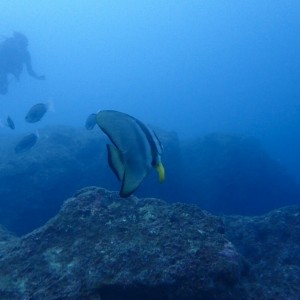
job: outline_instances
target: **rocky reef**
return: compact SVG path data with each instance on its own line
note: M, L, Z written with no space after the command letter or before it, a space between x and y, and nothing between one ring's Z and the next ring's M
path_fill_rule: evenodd
M237 293L240 279L244 270L244 261L224 235L224 227L221 219L202 211L196 207L180 204L169 205L158 199L139 199L132 197L124 200L115 193L99 188L91 187L80 191L65 203L58 215L41 228L19 239L6 244L6 250L1 258L0 279L0 299L123 299L232 299L233 292Z
M171 203L177 202L192 203L215 214L238 214L253 215L260 214L285 205L300 203L300 190L298 185L280 164L270 158L256 139L217 134L209 135L195 140L181 141L175 132L156 131L164 146L163 162L166 170L166 181L159 185L156 171L151 172L147 178L135 193L136 197L155 197ZM19 235L27 233L42 225L58 212L64 200L72 195L74 191L90 185L102 186L110 190L119 190L120 184L108 166L106 148L107 139L97 127L92 131L62 126L40 129L40 137L36 145L27 152L19 154L14 153L14 148L20 136L0 136L0 224Z
M185 184L188 188L186 195L187 202L196 203L202 208L214 213L229 214L258 215L283 206L295 204L300 204L300 192L299 185L295 180L279 162L271 158L256 138L221 134L208 134L198 139L186 141L182 146L182 153L183 157L188 157L188 161L184 164L183 177Z
M248 287L254 299L300 299L300 206L291 206L275 210L262 216L252 217L230 216L224 217L227 238L234 244L238 252L246 258L249 263L252 272L255 276L253 281Z
M89 187L79 191L65 202L59 213L42 227L20 238L14 237L1 228L0 233L0 299L50 299L75 299L132 300L138 299L165 300L220 300L285 299L294 300L299 299L300 273L300 207L287 207L259 217L246 217L236 216L219 218L201 210L195 206L180 203L172 204L153 198L138 199L132 196L127 199L120 198L116 192L110 192L101 188Z

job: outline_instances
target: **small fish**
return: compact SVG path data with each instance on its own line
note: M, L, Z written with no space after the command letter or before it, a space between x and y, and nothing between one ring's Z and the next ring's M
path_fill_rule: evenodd
M34 123L40 121L41 119L45 114L48 110L53 111L53 106L52 102L50 102L46 104L44 103L38 103L31 107L26 116L25 119L28 123Z
M37 132L36 133L32 133L27 135L21 139L14 149L17 154L25 152L32 148L36 143L38 139L39 136Z
M86 120L85 124L85 128L88 130L92 130L96 124L96 116L98 116L94 113L93 113L89 115Z
M13 130L15 129L15 125L11 117L9 115L6 120L6 122L7 126Z
M5 121L0 120L0 127L4 127L4 126L8 127L13 130L15 129L15 125L11 117L9 116L8 115Z
M121 197L127 197L133 193L136 190L152 168L156 169L158 173L160 182L163 182L165 178L165 171L161 161L161 157L163 150L162 144L154 132L139 120L131 116L121 112L109 110L105 110L97 113L97 124L101 129L109 138L113 145L107 145L108 157L109 165L117 177L122 183L120 194Z

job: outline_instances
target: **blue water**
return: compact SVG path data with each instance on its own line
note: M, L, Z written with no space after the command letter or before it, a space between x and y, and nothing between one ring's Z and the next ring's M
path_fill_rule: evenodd
M257 137L273 158L281 162L294 177L300 178L299 140L300 118L300 1L254 0L250 2L238 1L39 1L22 2L15 0L2 0L0 6L0 34L7 38L15 31L23 32L29 39L33 66L37 73L46 75L46 81L36 81L23 72L20 83L12 82L7 96L0 96L0 113L12 115L18 129L10 134L31 131L33 127L23 121L29 107L38 102L46 102L53 99L56 113L47 115L39 126L62 124L82 127L88 114L103 109L115 109L134 115L147 123L169 130L175 130L182 139L198 136L213 132L229 133Z

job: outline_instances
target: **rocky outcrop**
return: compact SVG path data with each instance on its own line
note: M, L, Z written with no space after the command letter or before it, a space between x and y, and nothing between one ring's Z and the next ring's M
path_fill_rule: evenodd
M265 215L256 217L242 217L240 216L224 217L226 228L227 237L235 246L242 255L247 258L251 271L255 276L251 283L246 284L254 299L283 299L296 300L300 299L300 206L291 206L282 208L271 212Z
M219 218L199 209L198 207L179 203L171 204L152 198L139 199L132 196L126 199L120 198L118 193L95 187L89 187L79 191L71 198L66 201L58 214L42 227L20 238L14 236L0 228L0 299L6 300L17 299L37 300L42 299L53 299L150 300L241 300L286 300L298 300L300 293L300 206L283 208L258 217L226 216Z
M159 185L156 171L151 172L134 194L138 197L154 197L162 199L170 203L178 202L193 203L213 213L256 215L289 204L299 204L300 195L299 188L296 183L279 164L271 159L255 139L217 134L207 136L196 140L180 141L175 133L156 130L164 146L164 153L162 158L166 172L166 181ZM42 225L58 212L64 200L72 195L75 190L92 185L102 186L111 190L120 190L120 184L108 166L106 148L107 138L97 127L92 131L61 126L40 129L40 137L36 145L27 152L20 154L14 154L14 148L20 137L12 136L0 136L0 223L10 230L18 234L25 234Z
M169 300L190 299L245 299L240 282L243 277L245 269L244 261L235 248L224 236L224 228L222 220L203 211L196 207L180 204L169 205L162 201L155 199L119 198L117 193L94 187L90 187L80 191L73 197L66 201L58 215L42 227L12 243L10 250L0 259L0 299L99 299L103 300L130 299Z
M181 177L185 180L186 192L186 201L197 204L202 208L214 213L229 214L258 215L283 206L296 204L300 204L300 191L299 186L295 180L287 173L283 166L269 156L256 138L226 135L222 134L211 134L192 141L186 141L182 148L183 156L189 158L185 160L184 169L184 176Z
M6 255L13 244L18 242L19 240L19 238L14 235L4 228L0 226L0 259Z

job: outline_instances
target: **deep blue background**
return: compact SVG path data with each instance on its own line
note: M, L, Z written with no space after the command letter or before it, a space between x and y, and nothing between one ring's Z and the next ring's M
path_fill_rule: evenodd
M258 137L272 156L287 166L291 173L300 178L299 138L300 120L300 1L254 0L249 2L241 1L152 1L99 1L94 0L80 1L30 1L2 0L0 4L0 34L4 37L10 36L14 30L24 32L29 38L33 64L37 73L45 74L47 78L45 82L36 81L24 73L20 83L12 82L8 95L0 97L0 115L9 114L15 119L18 133L51 124L66 124L82 127L87 115L100 109L115 109L129 113L150 124L178 132L181 138L188 138L212 132L235 133ZM54 100L56 113L47 115L38 125L25 124L24 117L29 107L37 102L44 102Z

